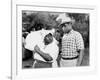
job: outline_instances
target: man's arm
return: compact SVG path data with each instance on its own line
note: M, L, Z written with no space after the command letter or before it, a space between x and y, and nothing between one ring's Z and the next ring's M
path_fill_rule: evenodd
M79 52L79 57L77 62L77 66L80 66L82 62L84 54L84 50L82 49L80 49Z
M34 49L37 53L47 61L52 61L53 59L50 55L41 51L40 48L36 45Z
M77 66L80 66L82 62L84 54L84 42L81 34L79 33L77 33L76 39L76 43L78 54L79 52L79 57L77 62Z

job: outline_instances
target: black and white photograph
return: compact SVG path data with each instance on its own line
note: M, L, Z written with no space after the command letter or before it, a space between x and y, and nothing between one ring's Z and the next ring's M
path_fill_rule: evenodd
M96 31L95 27L96 25L95 8L91 7L87 7L66 5L41 5L37 5L29 3L26 4L22 3L24 4L20 4L14 5L13 11L12 28L12 55L12 75L13 79L19 80L20 79L25 80L23 79L48 78L59 76L59 77L63 76L76 75L83 75L92 74L92 71L96 69L95 64L96 66L96 55L95 48L96 50L95 43Z
M41 11L27 10L22 10L21 14L22 14L22 53L22 69L31 69L50 68L61 68L65 67L66 68L71 67L75 67L90 66L90 57L89 55L91 54L89 50L90 50L90 43L89 39L90 29L90 15L89 13L67 12L68 11L64 12Z

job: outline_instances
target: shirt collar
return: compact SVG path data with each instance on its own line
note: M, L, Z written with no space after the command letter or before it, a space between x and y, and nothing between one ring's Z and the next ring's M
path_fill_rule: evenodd
M73 33L74 30L73 29L69 32L72 33Z
M74 30L72 29L70 32L65 34L66 35L72 34Z

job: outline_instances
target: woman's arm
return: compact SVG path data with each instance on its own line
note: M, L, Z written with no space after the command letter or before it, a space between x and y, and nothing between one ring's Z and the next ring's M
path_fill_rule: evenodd
M49 54L45 53L44 52L40 50L40 48L36 45L34 49L37 53L47 61L52 61L53 59Z

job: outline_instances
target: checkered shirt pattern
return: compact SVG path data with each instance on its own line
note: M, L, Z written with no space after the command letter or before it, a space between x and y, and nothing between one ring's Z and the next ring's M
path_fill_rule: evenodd
M70 33L64 35L62 39L62 54L61 52L62 57L67 58L76 57L78 54L77 50L84 49L84 44L83 39L80 33L76 31L72 30L71 29Z

